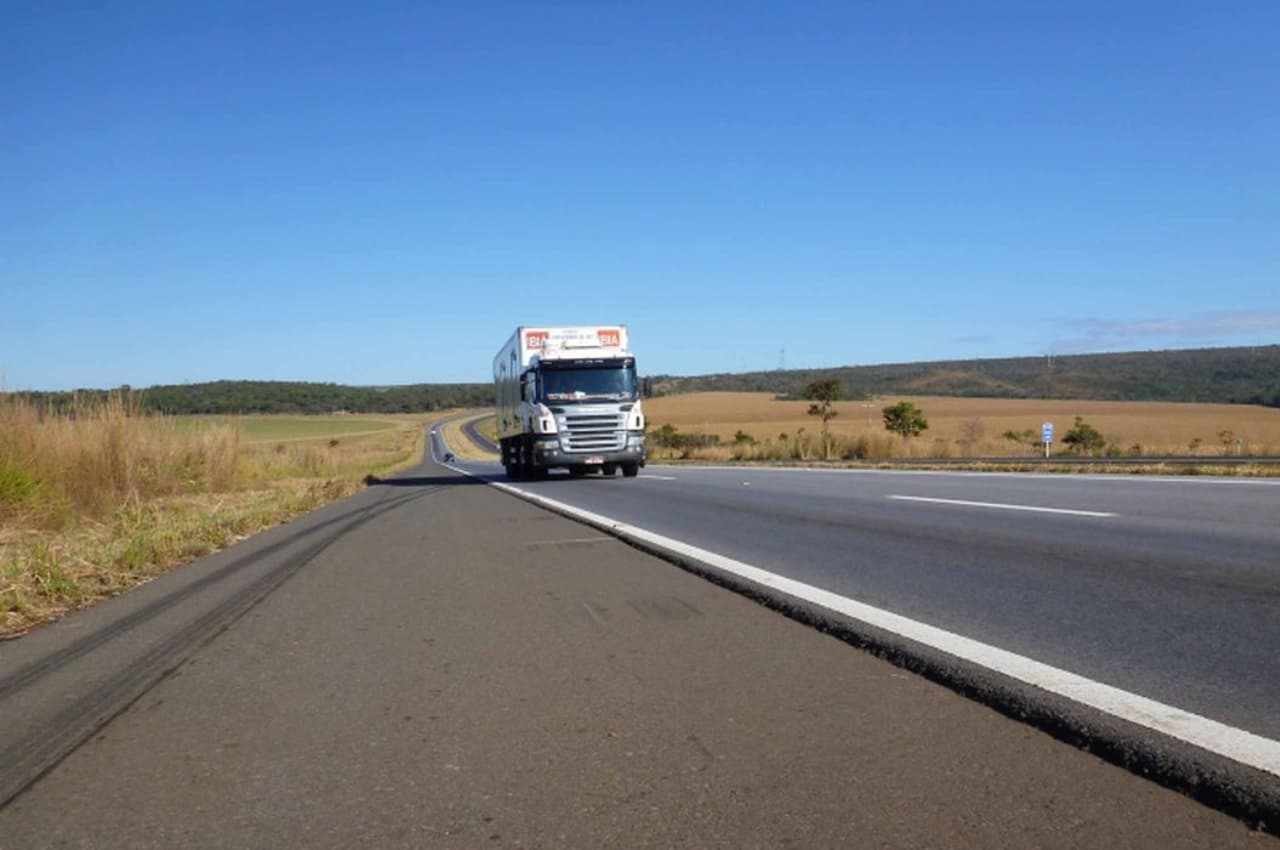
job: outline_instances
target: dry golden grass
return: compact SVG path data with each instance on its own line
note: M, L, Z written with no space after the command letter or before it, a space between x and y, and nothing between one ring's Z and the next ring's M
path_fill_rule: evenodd
M423 426L437 416L379 417L394 424L379 431L322 436L309 440L247 441L237 420L201 421L143 414L132 398L117 395L100 404L80 404L67 414L42 411L12 397L0 396L0 636L13 636L76 608L118 593L168 568L217 550L242 537L356 491L366 475L393 471L421 459Z
M477 411L471 416L464 417L452 422L445 423L442 428L445 443L456 456L465 460L486 461L492 461L498 456L488 451L475 443L464 434L462 427L465 423L478 418L487 417L491 420L492 414Z
M839 415L830 422L832 436L853 439L861 436L895 454L903 454L902 440L883 431L881 408L899 401L910 401L922 409L929 423L928 431L911 441L907 453L920 456L1012 456L1030 454L1031 448L1002 439L1003 432L1033 430L1038 437L1042 421L1054 421L1056 448L1076 416L1082 416L1105 436L1108 442L1126 453L1135 445L1141 445L1145 454L1189 454L1194 440L1201 440L1194 453L1207 456L1225 453L1221 432L1230 431L1231 449L1253 454L1280 454L1280 409L1241 405L1071 400L1002 399L913 396L885 396L869 404L847 401L835 404ZM667 396L643 401L650 434L668 422L682 432L700 432L717 435L725 442L732 442L735 433L741 430L759 441L776 441L784 432L792 442L801 429L814 440L821 431L821 421L807 414L808 401L774 401L772 394L714 392ZM717 460L734 456L733 449L704 450ZM873 450L871 457L889 456Z
M78 516L96 516L123 502L137 502L166 495L225 489L236 478L241 466L240 431L229 423L187 430L175 418L143 416L135 398L116 394L104 402L81 402L65 413L54 415L16 398L0 401L0 520L16 517L45 526L55 526Z

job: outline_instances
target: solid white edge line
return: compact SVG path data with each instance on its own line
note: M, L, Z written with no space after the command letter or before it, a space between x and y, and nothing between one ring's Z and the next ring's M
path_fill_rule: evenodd
M903 495L886 495L886 499L895 500L975 507L1006 510L1036 512L1100 518L1116 517L1116 513L1074 509L1069 509L964 500Z
M610 531L621 538L645 542L899 636L1065 698L1275 776L1280 776L1280 742L1162 703L906 617L834 593L623 522L499 482L486 481L490 485ZM452 467L468 477L478 476L460 467Z

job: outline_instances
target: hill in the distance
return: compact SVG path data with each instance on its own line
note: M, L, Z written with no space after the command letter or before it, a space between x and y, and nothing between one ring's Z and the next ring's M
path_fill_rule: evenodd
M834 379L840 382L844 399L893 394L1020 398L1061 398L1136 401L1173 401L1259 404L1280 407L1280 345L1135 352L908 363L710 375L687 377L659 376L652 379L656 394L703 391L759 391L799 399L805 386L816 381Z
M842 384L842 397L850 399L890 395L926 395L1017 398L1061 398L1134 401L1172 401L1258 404L1280 407L1280 345L1059 356L930 362L691 376L655 376L650 381L655 394L706 391L758 391L799 399L808 383L835 378ZM338 411L380 413L411 413L462 407L486 407L493 403L490 383L426 384L368 387L321 383L265 381L218 381L192 384L155 386L141 391L142 404L149 409L179 414L321 413ZM75 394L67 392L24 392L16 394L40 404L67 405ZM80 390L79 395L104 395L108 390Z

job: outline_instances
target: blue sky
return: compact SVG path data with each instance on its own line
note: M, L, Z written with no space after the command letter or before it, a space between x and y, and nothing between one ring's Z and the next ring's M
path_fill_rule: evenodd
M825 366L952 358L1280 342L1280 4L684 3L4 4L5 32L0 38L0 365L7 390L252 378L384 383L488 380L491 356L516 324L628 323L643 372L684 374L776 368Z

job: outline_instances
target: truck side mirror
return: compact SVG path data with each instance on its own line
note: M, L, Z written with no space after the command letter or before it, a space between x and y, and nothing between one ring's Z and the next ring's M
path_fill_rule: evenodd
M652 378L647 377L642 380L642 393L643 397L648 398L652 397L653 393L653 389Z

